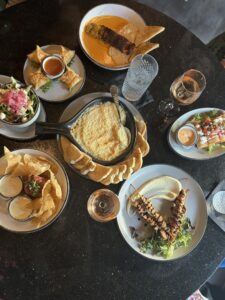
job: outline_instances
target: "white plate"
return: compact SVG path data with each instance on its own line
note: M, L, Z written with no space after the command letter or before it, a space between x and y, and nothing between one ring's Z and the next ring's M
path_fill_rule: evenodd
M55 175L62 189L62 200L58 208L56 213L50 218L46 224L44 224L38 228L34 226L31 220L22 222L14 219L10 216L8 212L8 208L9 200L6 200L0 196L0 226L7 230L12 231L18 233L29 233L38 231L48 226L56 220L62 212L67 202L69 194L69 183L68 178L66 172L64 168L56 159L49 155L44 152L36 150L30 149L22 149L11 152L17 154L28 154L38 156L43 156L47 158L51 161L58 167L58 171Z
M117 218L118 225L122 235L127 243L138 253L149 259L160 261L168 261L177 259L183 257L188 254L198 245L204 234L207 223L207 214L206 201L202 190L198 183L188 174L182 170L173 166L161 164L146 166L132 175L123 185L119 193L120 204L121 206L120 212ZM174 251L173 256L167 259L156 255L152 255L149 253L141 253L138 246L138 242L133 238L131 236L130 227L140 228L143 223L139 221L137 215L129 216L126 209L127 199L129 195L133 193L131 186L132 185L137 189L141 184L154 177L161 176L166 175L174 177L181 181L182 184L185 189L189 189L189 196L186 205L186 215L190 220L192 225L195 226L192 239L186 248L180 248ZM162 205L162 201L156 200L153 203L157 210Z
M105 69L112 70L117 71L115 70L120 70L127 69L130 65L126 65L114 67L109 67L100 63L95 60L90 56L85 48L85 47L82 36L86 23L93 18L99 16L109 15L121 17L128 20L131 23L139 27L147 24L145 22L143 19L138 13L131 9L126 6L121 5L117 4L103 4L98 6L97 6L88 11L81 21L79 29L79 39L81 46L81 47L88 58L97 65Z
M28 140L33 138L36 137L35 132L35 123L30 126L24 128L16 129L12 130L12 128L0 122L0 135L5 136L5 137L17 140ZM36 121L46 121L46 114L43 106L41 102L40 103L40 113ZM0 75L0 83L4 83L3 84L12 82L11 81L10 76Z
M217 149L211 153L206 150L202 149L198 149L197 147L193 147L189 149L186 149L176 142L176 131L190 119L193 115L210 111L215 110L220 110L221 112L221 109L215 108L199 108L186 113L177 119L173 124L170 129L168 133L168 140L169 144L174 151L181 156L187 158L195 160L204 160L213 158L218 157L224 154L225 150L223 149Z
M64 122L68 120L74 116L77 113L87 104L93 100L99 97L111 96L111 94L109 93L100 92L96 92L94 93L90 93L82 96L76 99L68 105L62 114L59 120L59 122ZM126 104L133 114L137 120L144 120L142 116L138 110L129 102L123 98L119 96L120 101ZM59 140L59 134L57 137L59 150L60 150L62 154L62 151ZM77 172L77 171L72 164L69 164L73 170Z
M46 101L51 102L57 103L62 102L68 100L79 92L82 88L84 84L86 75L85 74L85 70L83 64L78 56L75 53L75 56L71 65L70 64L70 68L83 78L83 80L73 87L72 90L68 90L64 84L58 80L53 80L52 85L48 91L44 93L41 89L36 90L36 94L42 99ZM29 79L29 73L35 70L28 58L26 60L24 66L23 72L24 80L26 84L30 84ZM60 46L58 45L45 45L47 46L42 46L41 49L46 50L49 54L53 54L57 53Z

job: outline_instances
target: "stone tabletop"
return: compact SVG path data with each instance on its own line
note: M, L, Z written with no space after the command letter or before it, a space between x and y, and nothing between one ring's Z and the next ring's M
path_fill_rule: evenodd
M59 219L50 226L42 231L32 234L22 235L0 230L0 300L61 299L124 299L183 300L198 288L214 271L225 255L225 242L224 233L210 219L202 241L194 251L184 258L171 262L156 262L148 260L134 252L123 239L117 227L116 220L103 225L90 219L86 207L88 195L102 186L79 176L66 166L71 186L71 194L68 204ZM197 102L191 106L184 108L182 112L196 108L209 106L221 108L225 108L225 72L210 52L196 37L176 22L146 6L133 2L122 0L118 3L125 4L139 12L148 24L164 26L167 30L155 38L161 47L152 53L159 63L159 74L152 84L146 97L153 97L154 101L139 109L148 125L148 137L151 147L151 152L144 160L144 164L163 163L174 165L183 169L197 180L207 195L224 176L225 160L224 156L208 161L192 161L179 157L168 146L165 133L160 133L156 125L158 117L156 110L159 101L168 96L170 86L172 81L186 70L192 68L198 69L206 75L207 87ZM78 39L78 28L82 17L90 8L106 1L74 0L31 0L0 13L0 73L23 80L23 67L27 54L33 50L35 45L62 44L75 50L85 65L87 76L86 84L80 94L99 91L107 91L112 83L122 84L126 71L112 72L99 68L88 60L80 49ZM34 148L45 151L61 159L55 139L47 140L35 140L27 142L17 142L0 136L1 152L4 144L12 150L20 148ZM69 102L61 104L43 103L49 121L57 121ZM120 190L121 184L109 187L116 192Z

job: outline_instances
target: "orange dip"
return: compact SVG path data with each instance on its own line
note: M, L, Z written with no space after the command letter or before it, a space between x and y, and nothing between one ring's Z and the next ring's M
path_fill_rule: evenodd
M55 58L51 58L49 59L45 62L44 67L45 71L50 75L55 76L61 72L63 68L63 66L59 59Z
M178 138L181 144L186 145L186 146L193 145L195 141L195 135L192 129L186 128L186 127L184 128L180 130L179 130L178 134Z
M85 49L90 56L95 60L100 63L104 65L111 66L116 66L115 62L112 59L108 52L110 46L105 43L102 41L94 38L89 35L84 31L83 32L82 36ZM94 18L87 22L90 23L94 23L100 25L104 25L109 28L117 32L123 27L130 22L127 20L117 16L100 16Z

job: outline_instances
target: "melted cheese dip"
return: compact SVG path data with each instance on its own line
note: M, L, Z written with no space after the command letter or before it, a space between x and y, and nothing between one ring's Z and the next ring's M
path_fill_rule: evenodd
M94 38L95 37L92 37L84 31L82 35L83 42L85 47L85 49L90 56L95 60L100 63L104 65L111 66L116 66L116 64L108 53L109 49L110 46L102 41ZM117 16L99 16L90 20L88 23L94 23L98 25L103 25L117 32L121 29L127 24L129 23L128 20L122 18Z
M87 110L74 124L71 130L71 133L75 139L81 146L85 151L89 153L93 156L100 160L110 161L121 155L125 151L129 145L130 141L130 131L119 122L119 118L117 110L115 104L111 102L107 102L103 104L96 105Z
M20 220L24 220L28 218L31 214L33 210L32 207L31 202L32 200L25 196L18 196L12 200L9 207L9 211L11 216L15 219Z
M11 175L5 175L5 176L1 178L0 183L0 193L5 197L14 197L19 194L22 190L23 186L21 179L19 177Z

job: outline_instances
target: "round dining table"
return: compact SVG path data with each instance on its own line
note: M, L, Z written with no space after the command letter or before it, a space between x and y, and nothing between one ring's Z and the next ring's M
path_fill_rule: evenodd
M131 249L120 234L116 220L106 223L99 223L91 219L87 211L87 200L90 194L103 186L80 176L64 163L57 146L56 137L46 139L38 138L27 141L17 141L0 135L1 155L5 144L11 150L26 148L32 148L44 151L57 157L65 166L70 182L70 195L68 203L60 217L50 226L41 231L29 234L17 234L0 229L0 300L61 299L121 299L184 300L203 284L215 270L225 256L225 237L223 231L209 218L204 236L196 248L187 256L177 260L168 262L159 262L146 259ZM168 97L171 83L179 75L192 67L204 73L207 83L206 89L195 103L182 109L180 114L199 107L215 107L225 109L225 72L213 55L199 39L175 21L161 13L139 3L125 0L117 1L113 2L129 6L141 15L147 24L164 26L166 30L154 39L161 45L151 53L159 63L159 73L144 96L145 105L140 105L138 109L147 123L148 131L148 140L152 151L144 159L143 166L159 163L174 165L189 173L201 186L206 197L215 186L225 176L225 156L203 161L190 160L180 157L170 149L167 140L167 132L159 130L157 123L160 117L156 112L159 101ZM80 21L86 12L93 7L106 1L100 0L30 0L0 13L0 74L12 76L23 82L23 66L27 55L38 45L61 44L75 50L85 66L86 74L86 82L81 92L74 99L61 103L49 103L42 101L47 114L47 121L57 122L67 105L78 96L93 92L107 92L111 84L115 83L121 87L127 70L117 72L102 69L90 61L83 53L79 45L78 34ZM118 194L122 184L108 186L112 190Z

